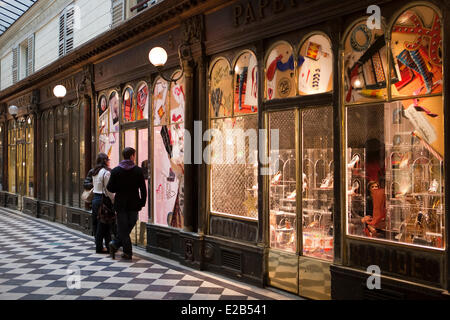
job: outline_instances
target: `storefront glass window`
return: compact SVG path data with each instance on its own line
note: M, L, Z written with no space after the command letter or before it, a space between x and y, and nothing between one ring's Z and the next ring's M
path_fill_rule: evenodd
M184 127L185 105L185 80L183 76L181 79L174 83L169 84L161 78L157 79L154 88L153 111L153 197L154 206L153 209L154 214L153 219L155 224L179 228L183 228L184 176ZM175 72L174 77L178 77L181 73Z
M308 38L303 44L299 52L298 65L298 77L299 95L306 95L322 93L332 91L333 81L333 57L330 42L324 35L315 35Z
M8 125L8 135L9 139L8 140L8 191L11 193L16 193L16 131L17 133L16 126L16 121L10 121Z
M211 191L210 200L210 209L212 213L222 214L253 219L258 219L258 184L257 180L258 174L257 137L258 133L257 100L257 70L256 59L253 53L245 52L239 55L233 68L235 76L230 75L230 68L228 62L223 58L218 59L212 68L210 82L210 108L212 136L209 148L211 157L210 174Z
M108 101L105 95L102 95L99 100L98 108L98 138L99 136L98 153L103 152L111 159L110 164L111 167L116 167L119 163L119 129L120 131L119 122L119 97L117 92L113 91L109 96Z
M30 197L34 197L34 187L35 183L34 178L34 119L31 117L29 117L26 122L26 174L27 190L26 195Z
M443 80L438 80L439 86L431 85L431 92L427 91L426 80L414 68L406 69L407 63L402 66L402 57L425 57L424 52L430 52L429 47L434 35L420 38L425 30L420 26L434 24L434 29L438 30L436 13L429 8L414 7L402 14L394 25L392 41L397 43L393 56L396 63L400 62L399 68L401 77L396 80L406 81L398 86L397 91L400 95L422 94L416 98L369 105L348 107L346 112L347 130L347 186L348 234L356 236L380 239L420 246L444 249L444 210L445 206L444 189L444 118L442 96L422 96L439 90ZM433 80L439 76L442 68L437 56L430 55L430 59L436 58L437 66L428 60L425 69L433 73ZM411 29L399 31L397 24L408 25L412 22L416 23ZM406 82L408 72L415 76ZM393 87L399 83L393 78ZM412 43L415 37L422 40ZM397 94L393 88L392 95ZM403 50L399 52L401 44Z
M49 180L48 178L49 183L48 187L49 197L48 201L55 201L55 138L54 140L55 134L55 125L54 112L51 111L49 115L48 122L48 137L49 145L48 162Z
M271 50L266 62L266 72L265 77L266 85L265 96L266 100L279 99L293 97L296 95L295 82L295 66L292 46L287 43L280 43Z
M3 189L3 172L4 154L4 149L3 151L4 144L4 140L5 130L2 122L0 125L0 191L4 190Z

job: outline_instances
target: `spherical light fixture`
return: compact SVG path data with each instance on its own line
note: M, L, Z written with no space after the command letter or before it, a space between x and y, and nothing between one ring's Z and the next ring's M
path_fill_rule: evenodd
M18 112L19 112L19 108L17 106L13 105L11 105L10 107L9 105L8 111L10 115L14 117L17 116Z
M62 85L58 85L54 87L53 92L56 97L60 99L64 98L65 97L67 92L66 88Z
M154 65L156 67L160 67L164 66L167 61L168 57L167 53L164 48L158 47L154 47L149 53L149 59L153 66Z

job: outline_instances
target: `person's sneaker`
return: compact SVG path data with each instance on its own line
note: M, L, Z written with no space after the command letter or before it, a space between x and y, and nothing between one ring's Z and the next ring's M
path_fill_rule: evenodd
M132 255L129 255L125 253L123 253L121 257L123 258L121 259L128 260L132 260Z

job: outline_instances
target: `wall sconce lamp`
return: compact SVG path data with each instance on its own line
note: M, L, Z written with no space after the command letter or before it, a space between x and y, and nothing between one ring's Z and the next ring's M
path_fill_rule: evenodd
M182 59L185 58L189 58L191 55L189 45L183 42L178 48L178 53L180 62L181 72L179 76L175 78L168 78L163 74L162 70L167 61L168 57L167 53L165 49L161 47L155 47L150 50L149 55L149 60L152 65L155 66L159 74L162 78L168 82L175 82L182 78L184 74L184 67Z
M14 118L15 122L17 122L17 114L18 116L19 108L17 106L13 105L11 105L10 107L9 105L8 111L10 115Z
M59 99L59 104L62 104L62 102L67 93L67 89L62 85L56 85L53 90L54 95ZM76 91L77 95L77 99L76 103L73 104L67 107L72 108L73 108L77 106L78 105L80 101L79 94L80 89L80 85L77 85L77 89Z

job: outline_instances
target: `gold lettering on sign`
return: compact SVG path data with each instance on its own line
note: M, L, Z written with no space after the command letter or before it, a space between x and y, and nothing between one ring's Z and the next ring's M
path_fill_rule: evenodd
M291 8L297 7L297 0L257 0L252 1L247 1L237 4L233 8L233 23L235 27L245 24L246 25L259 20L265 19L267 13L277 14L285 11Z

